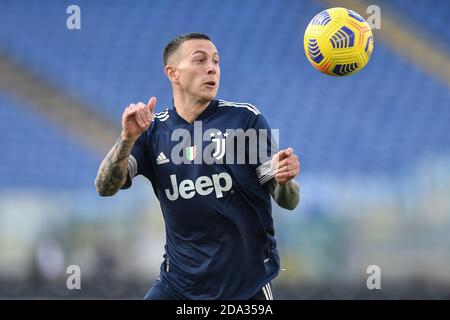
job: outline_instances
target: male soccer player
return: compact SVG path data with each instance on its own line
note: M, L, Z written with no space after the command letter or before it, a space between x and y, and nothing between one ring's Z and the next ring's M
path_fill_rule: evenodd
M283 208L294 210L299 201L299 185L292 179L299 173L299 161L292 148L279 151L266 161L258 154L253 164L250 159L255 153L249 146L252 134L248 135L244 155L225 157L232 152L243 152L238 146L231 147L225 142L239 140L237 136L228 136L229 129L239 129L243 132L254 132L259 138L264 130L270 131L269 125L259 111L251 104L214 100L219 86L220 77L219 56L216 48L208 36L196 32L174 38L164 49L164 71L171 83L173 91L173 108L154 115L156 97L151 97L148 103L130 104L123 113L121 136L101 164L95 182L97 192L102 196L112 196L120 189L130 188L134 176L141 174L149 179L160 202L165 222L166 240L164 259L161 265L160 276L146 295L145 299L273 299L270 281L277 276L280 267L274 234L270 195ZM203 141L210 139L213 162L197 161L208 148L208 143L203 144L187 139L180 148L175 132L182 132L181 136L194 134L201 122ZM257 142L260 149L261 139L252 139ZM245 161L235 161L241 156Z

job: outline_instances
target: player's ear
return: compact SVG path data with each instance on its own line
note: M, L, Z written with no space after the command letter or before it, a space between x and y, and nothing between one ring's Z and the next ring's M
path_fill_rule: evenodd
M166 75L171 82L176 82L178 79L178 73L173 65L168 64L168 65L165 66L164 71Z

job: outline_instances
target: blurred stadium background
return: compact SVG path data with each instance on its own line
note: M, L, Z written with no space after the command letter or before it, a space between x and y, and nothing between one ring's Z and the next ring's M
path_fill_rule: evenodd
M208 1L204 0L124 1L25 1L1 0L0 8L0 298L110 298L141 299L158 274L165 237L161 213L149 182L142 178L130 189L110 198L96 196L93 182L100 162L119 134L122 109L131 102L146 101L151 94L158 97L157 112L172 104L170 86L162 71L162 49L167 42L178 34L196 31L210 35L220 51L222 74L219 98L255 103L273 127L280 128L281 147L292 146L302 158L302 172L298 180L302 186L302 203L294 213L274 207L274 217L283 270L274 282L276 299L347 299L450 298L450 30L447 25L450 17L450 4L447 0L419 1L345 1L293 0L273 1L251 0ZM366 7L376 3L381 9L381 30L374 30L375 46L371 61L362 71L350 77L335 78L319 74L308 62L303 53L303 33L311 17L327 7L342 6L355 10L367 19ZM81 290L67 290L65 268L73 264L81 267ZM81 30L66 29L67 7L76 3L81 9ZM377 264L381 269L381 290L368 290L366 267Z

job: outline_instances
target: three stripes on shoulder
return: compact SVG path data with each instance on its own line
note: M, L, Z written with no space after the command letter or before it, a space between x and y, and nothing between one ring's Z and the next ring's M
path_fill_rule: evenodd
M223 100L219 100L218 108L219 107L230 107L245 108L250 111L257 115L261 114L261 112L254 105L247 103L232 102ZM169 111L167 107L166 110L162 112L156 113L155 113L154 117L163 122L167 120L169 117Z
M232 102L223 100L219 100L219 107L230 107L245 108L249 110L255 114L256 115L261 114L261 113L254 105L247 103Z
M159 119L161 121L166 121L169 117L169 111L167 107L164 112L155 113L154 117Z

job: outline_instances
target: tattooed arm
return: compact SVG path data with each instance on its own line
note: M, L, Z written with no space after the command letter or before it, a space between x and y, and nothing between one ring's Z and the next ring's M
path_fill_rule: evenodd
M291 210L295 209L298 204L300 200L300 192L298 183L294 180L291 180L283 184L278 183L275 179L273 179L267 183L267 187L272 196L277 204L281 207L286 209Z
M118 192L118 191L125 183L127 179L128 170L127 168L128 158L134 144L134 140L125 140L121 134L121 136L102 162L99 169L95 182L97 193L101 196L111 196Z
M128 170L127 166L129 157L133 146L138 137L149 128L153 117L154 109L156 102L156 98L152 97L146 106L144 103L130 104L125 110L122 117L122 132L120 138L109 152L101 164L95 182L95 186L97 191L100 196L113 196L127 181Z

